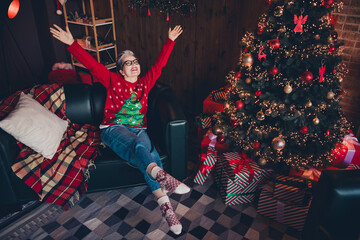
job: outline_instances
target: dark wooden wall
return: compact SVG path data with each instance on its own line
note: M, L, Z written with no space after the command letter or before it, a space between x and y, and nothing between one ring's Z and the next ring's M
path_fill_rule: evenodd
M256 28L259 16L264 12L265 8L264 0L243 1L235 0L197 0L197 10L191 17L172 15L169 22L165 21L166 16L158 10L151 11L151 17L147 16L147 10L134 9L134 13L129 9L127 0L114 1L116 31L118 50L131 49L136 53L141 61L142 72L145 72L156 59L162 45L166 41L168 28L179 24L183 26L184 32L178 39L168 63L159 80L172 86L181 102L186 112L198 114L202 109L202 102L211 91L223 86L225 77L230 70L235 66L239 55L238 45L246 30L252 30Z

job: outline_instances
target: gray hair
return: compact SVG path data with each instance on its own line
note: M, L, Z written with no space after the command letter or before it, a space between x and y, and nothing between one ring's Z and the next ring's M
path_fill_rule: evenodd
M132 56L136 57L134 53L130 50L125 50L123 51L122 51L119 55L117 59L116 65L117 69L117 71L119 71L123 69L123 59L127 56Z

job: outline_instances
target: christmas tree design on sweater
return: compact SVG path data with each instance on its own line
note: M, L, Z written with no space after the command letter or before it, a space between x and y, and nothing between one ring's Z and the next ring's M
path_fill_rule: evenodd
M115 115L115 119L111 121L120 124L130 126L136 126L138 127L143 126L143 122L144 114L140 114L140 110L142 107L142 105L136 96L137 94L131 90L131 94L129 98L125 100L125 104L123 105L121 110L117 113Z

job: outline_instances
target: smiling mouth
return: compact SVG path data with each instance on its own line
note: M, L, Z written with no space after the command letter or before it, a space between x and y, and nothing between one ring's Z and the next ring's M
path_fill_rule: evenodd
M132 68L131 67L131 71L137 71L139 69L136 67Z

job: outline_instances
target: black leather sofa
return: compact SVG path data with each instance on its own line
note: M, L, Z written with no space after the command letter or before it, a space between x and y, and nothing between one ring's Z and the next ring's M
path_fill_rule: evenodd
M183 112L176 98L174 91L167 85L160 83L156 83L149 95L149 102L147 115L148 119L148 133L159 153L165 170L172 174L177 179L182 180L187 177L188 129L188 125ZM110 148L101 148L101 155L95 161L96 168L90 174L90 178L88 186L88 192L101 191L124 187L128 187L140 185L145 183L143 176L138 169L121 159ZM99 82L92 85L81 83L75 84L64 84L64 88L66 103L66 115L73 122L80 124L87 123L98 127L103 117L103 112L106 96L106 90ZM2 209L24 204L30 201L38 199L37 195L14 174L11 169L11 163L17 156L20 150L13 137L0 129L0 205Z

